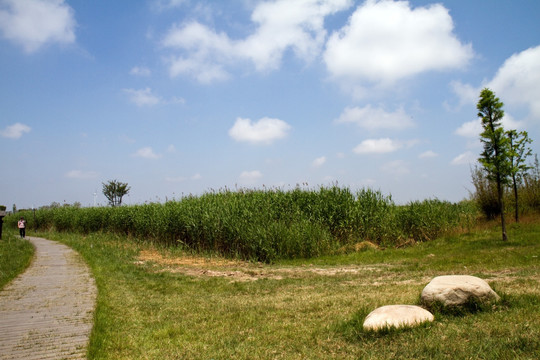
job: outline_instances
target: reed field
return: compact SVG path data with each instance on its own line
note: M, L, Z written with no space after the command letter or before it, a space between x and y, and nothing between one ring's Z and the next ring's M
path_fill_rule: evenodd
M354 194L350 189L333 186L314 189L296 189L288 191L277 189L231 191L227 190L208 192L200 196L188 196L176 201L131 206L78 208L69 206L17 213L27 219L29 228L46 229L84 234L103 232L128 236L183 248L198 252L211 252L229 257L255 261L270 262L280 259L307 258L329 254L365 241L381 246L397 246L407 243L430 240L453 231L462 231L471 227L477 219L477 210L474 204L466 201L456 204L434 199L414 202L400 206L396 205L390 197L369 189L362 189ZM16 222L15 216L5 220L9 224Z

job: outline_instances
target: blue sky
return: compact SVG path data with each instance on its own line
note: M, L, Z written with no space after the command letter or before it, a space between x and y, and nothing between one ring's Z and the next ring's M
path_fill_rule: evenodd
M130 184L131 194L123 200L129 204L159 201L226 188L293 188L297 185L312 187L335 184L356 189L369 187L391 195L397 203L430 198L457 201L467 197L471 189L470 170L481 151L476 105L481 88L490 87L505 104L505 127L529 131L534 154L540 152L540 4L537 0L358 1L347 0L207 1L181 0L113 1L97 0L0 0L0 151L2 162L0 181L0 204L27 208L58 203L105 204L101 183L114 179Z

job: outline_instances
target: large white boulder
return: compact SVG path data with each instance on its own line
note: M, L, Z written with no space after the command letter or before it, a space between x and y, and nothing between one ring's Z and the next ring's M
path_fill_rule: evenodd
M388 305L376 309L366 316L363 326L364 330L380 330L389 327L393 327L397 328L405 326L414 326L428 321L430 322L434 320L434 316L428 311L418 306L408 305Z
M491 288L487 282L477 277L465 275L447 275L434 278L423 290L421 296L422 303L428 306L436 302L440 303L444 306L458 306L463 305L472 300L483 302L497 301L499 297Z

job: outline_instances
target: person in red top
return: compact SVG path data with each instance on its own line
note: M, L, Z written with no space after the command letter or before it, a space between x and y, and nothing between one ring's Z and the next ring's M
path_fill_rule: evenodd
M18 226L21 238L25 238L25 234L26 222L22 216L18 222Z

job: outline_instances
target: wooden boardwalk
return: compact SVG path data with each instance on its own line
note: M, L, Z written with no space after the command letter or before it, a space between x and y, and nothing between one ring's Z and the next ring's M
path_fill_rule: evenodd
M96 300L97 290L89 269L76 252L63 244L36 237L27 237L36 247L35 257L27 270L4 288L0 293L0 360L17 359L31 360L36 359L85 359L89 337L93 323L93 316Z

